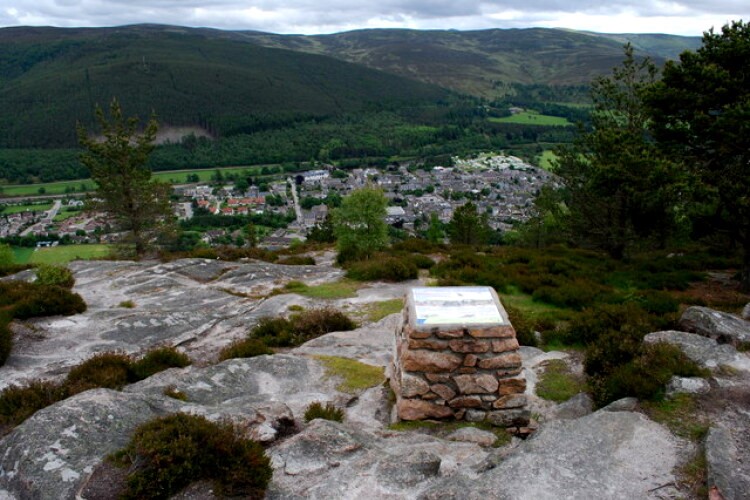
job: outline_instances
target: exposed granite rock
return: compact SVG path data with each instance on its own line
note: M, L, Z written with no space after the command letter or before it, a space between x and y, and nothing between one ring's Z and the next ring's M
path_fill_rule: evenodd
M0 449L4 450L0 460L0 486L7 489L20 498L48 499L73 498L79 486L106 455L124 446L137 426L152 418L178 409L180 405L176 400L166 401L156 404L147 395L125 394L104 389L86 392L40 411L0 441Z
M300 433L269 450L275 474L266 497L272 499L304 498L309 499L341 499L345 498L390 499L414 498L418 492L439 479L451 477L459 471L474 466L486 458L486 452L473 443L452 442L420 434L406 433L372 434L330 421L316 420Z
M674 481L673 469L678 463L678 442L667 430L640 414L627 412L599 412L579 419L554 421L541 428L535 436L523 443L494 468L476 475L462 473L458 477L446 478L430 486L418 498L425 499L521 499L548 500L586 498L609 499L638 498L662 498L669 488L662 488Z
M750 303L749 303L744 306L744 307L742 311L741 316L744 320L750 321Z
M390 366L392 359L392 349L393 341L391 332L401 323L400 314L392 314L376 323L366 325L351 331L331 333L311 340L294 350L299 353L332 355L354 359L370 364L382 366Z
M473 427L463 427L453 432L446 437L447 440L474 443L483 447L488 447L493 445L497 439L497 437L494 433Z
M166 263L114 261L76 261L68 265L77 280L74 290L84 298L88 307L84 313L67 317L52 317L27 321L33 330L33 335L17 335L11 355L5 366L0 367L0 389L7 385L27 379L46 378L60 378L74 365L101 351L118 350L128 353L139 353L155 346L167 344L180 347L196 359L210 359L222 347L242 335L263 316L274 316L286 310L292 296L276 296L263 300L261 296L276 286L292 279L306 281L331 280L342 275L342 271L331 267L311 266L287 266L253 262L247 263L197 259L184 259ZM117 305L131 299L135 304L135 308L124 308Z
M638 402L637 398L633 397L627 397L615 401L602 408L600 411L616 412L620 412L624 411L629 412L633 411L637 408Z
M579 393L568 400L558 405L555 411L555 418L560 419L574 419L582 417L589 414L593 411L593 402L590 396L586 393Z
M313 359L289 354L230 360L204 368L171 369L129 386L122 392L100 389L85 392L39 411L0 441L0 486L22 498L70 498L106 455L124 446L137 426L153 417L179 411L203 415L212 420L229 419L236 423L249 437L268 442L288 432L310 402L318 400L344 402L351 397L335 391L335 381L326 379L324 369ZM166 387L172 387L186 394L189 399L185 402L167 397L162 393Z
M667 395L680 394L704 394L710 392L710 385L708 381L699 377L683 377L673 376L666 388Z
M724 500L737 500L744 499L750 490L750 477L741 465L734 440L728 430L717 426L712 426L706 437L705 448L707 467L707 483L709 487L716 487Z
M727 344L719 345L717 341L697 334L677 331L663 331L647 334L643 342L650 343L664 342L678 346L691 360L706 368L715 369L723 365L745 372L750 371L750 358L744 353L739 352L733 347Z
M680 327L686 331L699 334L715 340L721 344L728 343L736 347L740 344L750 342L750 322L731 314L718 311L705 307L693 306L686 309L679 321Z

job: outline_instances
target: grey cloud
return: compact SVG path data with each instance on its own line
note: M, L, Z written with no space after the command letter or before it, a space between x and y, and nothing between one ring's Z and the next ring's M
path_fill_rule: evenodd
M675 1L625 0L615 4L597 0L329 0L185 0L0 0L0 25L45 24L64 26L107 26L145 22L195 26L210 26L232 29L252 29L281 32L316 32L337 31L359 27L394 26L425 28L444 28L477 29L492 27L532 26L539 22L549 22L559 15L605 15L626 12L643 17L698 16L710 14L730 18L750 18L750 4L745 0L679 0Z

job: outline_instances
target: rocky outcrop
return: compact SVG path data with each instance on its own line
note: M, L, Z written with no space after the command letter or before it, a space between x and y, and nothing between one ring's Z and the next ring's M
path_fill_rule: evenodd
M665 498L676 497L672 472L680 463L680 441L643 415L629 411L637 406L635 401L619 401L596 413L580 416L588 411L583 395L568 403L575 410L568 420L555 420L554 413L566 406L540 400L534 394L536 373L548 359L564 359L578 371L575 356L516 346L507 336L477 336L412 339L433 342L462 359L459 369L479 369L481 359L503 374L490 380L467 371L452 378L425 370L417 381L404 376L401 386L409 394L433 394L452 405L436 405L428 399L420 401L451 412L462 411L467 421L494 420L500 425L520 425L529 410L542 413L546 421L534 437L494 449L494 434L472 428L459 429L443 438L418 432L389 430L388 388L379 385L356 394L342 394L314 355L344 356L384 367L391 361L393 333L400 319L395 315L361 329L325 335L287 353L165 371L119 391L90 390L40 411L0 440L0 499L92 498L91 491L99 491L99 498L117 497L116 487L108 482L103 457L123 446L138 425L156 416L183 411L234 421L247 435L266 443L274 471L268 498L464 499ZM278 314L294 303L308 307L320 304L299 296L283 295L260 299L260 294L288 279L325 280L340 275L329 267L312 268L190 259L167 264L112 262L73 263L78 290L90 304L84 315L29 322L28 334L18 340L11 368L0 368L0 384L26 377L62 377L68 367L98 350L120 348L131 353L162 342L178 344L198 359L206 359L223 344L244 333L261 316ZM734 397L733 413L721 421L739 427L727 429L737 455L719 433L711 437L710 483L725 491L747 491L746 483L730 483L745 473L732 468L735 462L750 463L745 442L747 420L744 394ZM747 355L707 338L683 332L658 332L647 337L647 341L672 341L705 366L750 370ZM312 401L331 402L345 411L344 423L316 420L305 426L300 416ZM357 306L366 294L379 301L399 295L396 285L373 286L349 303ZM196 485L178 498L205 498L211 484ZM488 389L502 413L483 410ZM166 389L184 393L186 402L165 396ZM746 381L738 376L729 391L738 391ZM122 300L134 300L135 309L116 307ZM524 373L508 373L521 359Z
M723 366L742 371L750 371L750 357L737 351L733 346L725 344L719 345L717 341L697 334L675 331L653 332L645 336L644 342L649 343L665 342L677 346L691 359L701 366L710 369L716 369Z
M568 400L558 405L555 411L554 418L561 419L576 419L590 414L593 410L593 399L586 393L579 393Z
M734 315L718 311L705 307L693 306L685 310L679 321L680 327L687 332L696 333L715 340L721 344L727 343L736 347L744 343L750 343L750 322Z
M715 487L722 496L723 500L739 500L745 498L750 489L750 477L743 468L739 459L738 452L735 442L729 431L723 427L712 426L706 437L705 448L707 468L707 483L709 488Z
M211 359L224 345L245 334L262 316L275 316L285 311L290 303L296 303L295 296L285 295L262 298L273 288L291 280L310 282L335 279L343 273L338 268L314 266L287 266L255 262L249 263L196 259L184 259L168 263L109 261L77 261L69 265L77 280L74 289L89 305L85 313L67 317L53 317L29 321L24 334L16 335L13 350L5 366L0 368L0 389L12 383L35 378L60 378L72 366L101 351L118 350L128 353L140 353L155 346L167 344L179 347L197 360ZM128 308L119 306L123 301L132 301L136 307Z
M414 498L418 492L442 478L453 476L458 470L472 468L486 458L488 454L475 444L462 442L453 442L420 434L408 433L369 433L335 422L315 420L303 431L269 451L274 469L274 477L266 498L273 499L304 498L309 499L393 499Z
M124 446L137 426L153 417L179 411L203 415L212 420L228 419L236 423L248 436L261 441L270 442L289 431L301 417L307 405L313 401L333 401L342 406L351 397L335 391L335 381L326 378L324 369L314 359L290 354L231 360L204 368L171 369L127 387L123 392L100 389L85 392L39 411L0 441L0 488L5 488L21 498L57 499L72 497L106 455ZM187 395L187 402L173 399L162 394L168 386Z
M620 499L625 498L665 498L674 480L672 469L679 463L678 453L679 443L668 431L639 414L627 412L600 412L579 419L554 421L546 425L493 468L477 475L463 473L455 478L446 478L431 486L418 497L422 499L531 499L538 500L568 498Z
M676 394L704 394L710 392L710 384L706 379L698 377L683 377L673 376L667 385L666 394L669 396Z
M492 457L471 443L448 443L431 437L408 434L396 436L392 433L384 435L361 432L333 422L316 421L302 432L273 449L271 453L275 474L269 498L317 498L336 499L365 497L369 499L404 498L537 499L582 498L661 498L674 480L672 470L678 463L678 442L668 431L639 414L598 412L582 419L553 422L511 452L503 451L504 459L489 469L483 464Z

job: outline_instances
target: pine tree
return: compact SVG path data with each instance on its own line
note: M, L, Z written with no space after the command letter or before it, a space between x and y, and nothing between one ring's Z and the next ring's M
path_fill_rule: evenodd
M155 243L156 239L170 229L174 218L169 200L170 186L152 179L150 169L146 164L150 154L153 150L157 124L152 116L142 133L138 133L138 120L134 118L124 119L119 102L115 99L111 102L108 120L101 108L97 106L96 115L101 131L101 138L89 135L83 126L79 124L77 129L79 142L85 149L81 156L81 161L88 169L97 186L95 205L114 219L117 230L125 232L123 243L133 249L136 257L143 257Z

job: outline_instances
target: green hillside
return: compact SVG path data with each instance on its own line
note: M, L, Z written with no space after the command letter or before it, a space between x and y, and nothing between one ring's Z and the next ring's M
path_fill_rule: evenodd
M54 147L74 145L76 120L91 125L95 103L106 105L114 95L121 101L127 114L145 117L154 111L163 125L199 125L215 135L229 135L285 126L296 121L376 108L393 107L436 101L447 97L447 92L439 88L327 57L265 47L227 38L216 31L146 26L133 26L120 28L85 29L13 28L0 29L0 110L0 147Z
M682 51L700 45L700 39L667 35L605 35L557 29L534 28L530 29L496 29L476 31L435 30L425 31L394 29L361 30L330 35L308 36L277 35L254 32L242 32L243 37L265 46L280 47L328 55L470 94L493 98L502 97L509 84L577 85L588 84L593 77L606 73L623 59L623 43L630 39L641 55L649 55L659 62L674 57Z

